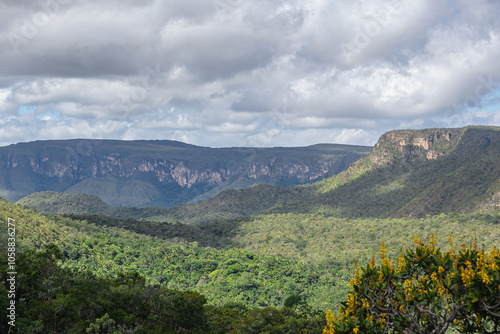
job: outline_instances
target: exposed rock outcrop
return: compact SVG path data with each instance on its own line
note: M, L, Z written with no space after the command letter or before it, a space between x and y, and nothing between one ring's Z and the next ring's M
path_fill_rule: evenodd
M392 131L385 134L378 141L369 157L372 162L376 165L387 165L395 162L404 163L410 159L433 160L452 151L463 133L463 129L428 129L424 130L402 130Z

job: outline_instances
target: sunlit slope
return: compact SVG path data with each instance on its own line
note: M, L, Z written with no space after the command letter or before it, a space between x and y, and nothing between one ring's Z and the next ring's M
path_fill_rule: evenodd
M180 206L171 210L172 216L189 223L205 222L217 218L235 215L246 215L264 213L311 213L320 212L341 217L376 217L409 216L422 217L426 215L452 212L467 213L479 211L488 212L495 212L499 207L500 173L500 127L467 127L455 129L398 130L384 134L379 140L372 153L356 162L347 170L335 176L310 185L289 188L283 187L258 186L243 190L224 192L209 200L194 206Z
M499 190L500 170L500 128L476 127L468 127L460 129L433 129L417 131L394 131L383 135L370 155L356 163L346 172L317 184L317 191L321 193L318 202L341 216L361 217L414 216L422 217L426 215L452 212L469 213L479 210L494 199ZM346 178L348 182L338 186L339 181ZM489 205L490 211L495 211L495 205Z

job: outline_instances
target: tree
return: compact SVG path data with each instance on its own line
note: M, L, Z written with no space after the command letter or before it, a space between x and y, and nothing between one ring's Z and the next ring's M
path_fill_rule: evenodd
M89 327L86 329L86 333L89 334L112 334L121 333L116 330L115 321L109 317L110 316L106 313L102 318L98 319L95 320L95 323L91 323Z
M463 243L458 251L453 245L453 241L449 239L450 249L444 252L436 248L436 237L432 234L427 244L415 237L415 244L412 249L406 250L405 254L401 251L396 266L387 257L384 243L380 250L381 264L375 265L375 258L363 269L356 264L356 269L351 283L352 291L334 316L330 310L327 314L327 325L322 333L387 333L391 332L410 333L445 333L450 327L464 333L482 332L487 333L498 333L500 329L500 257L497 249L493 248L488 252L483 249L478 249L476 241L468 246Z

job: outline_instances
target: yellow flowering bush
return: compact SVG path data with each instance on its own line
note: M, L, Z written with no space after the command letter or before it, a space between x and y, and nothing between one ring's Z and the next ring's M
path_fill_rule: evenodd
M401 253L394 266L386 255L386 248L383 242L380 253L381 263L376 266L374 258L365 268L357 266L354 276L351 282L352 292L336 314L328 313L324 334L341 333L414 333L418 332L433 333L443 333L451 327L462 333L487 332L500 333L500 255L496 247L488 251L478 248L476 242L469 245L462 244L459 250L454 249L452 238L449 239L450 250L444 251L436 247L436 238L432 234L427 244L415 237L415 246Z

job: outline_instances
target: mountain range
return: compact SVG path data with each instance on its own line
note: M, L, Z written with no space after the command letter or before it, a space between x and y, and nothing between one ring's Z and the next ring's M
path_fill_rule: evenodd
M241 189L260 183L287 186L314 182L334 175L348 168L350 164L369 153L370 147L324 144L295 148L211 148L195 146L175 141L131 141L74 139L76 140L40 141L21 143L0 148L0 197L13 202L32 193L43 191L53 191L77 194L84 193L98 196L109 205L143 207L151 206L168 207L187 202L195 203L213 196L226 189Z
M314 183L295 186L283 186L260 184L244 189L228 189L202 202L192 205L182 204L168 209L154 208L121 208L111 207L97 198L86 195L75 196L55 193L35 193L18 202L46 213L88 213L103 214L124 218L159 220L196 224L241 216L275 213L308 213L315 212L337 217L424 217L429 214L452 213L493 212L500 207L500 128L470 126L466 128L410 130L394 130L383 135L369 154L354 162L347 170ZM77 209L74 203L81 203Z

